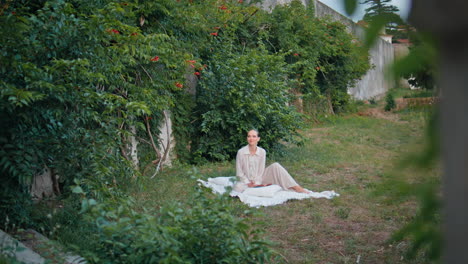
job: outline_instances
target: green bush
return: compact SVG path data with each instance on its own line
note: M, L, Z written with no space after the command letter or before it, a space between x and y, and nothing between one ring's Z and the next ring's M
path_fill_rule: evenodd
M237 150L246 143L246 132L254 127L262 132L262 146L269 148L276 144L282 139L291 139L294 132L299 126L301 121L298 113L289 105L288 82L286 78L287 72L287 67L281 54L268 54L267 50L249 49L237 56L229 56L222 50L215 54L216 59L210 64L204 74L204 78L199 82L199 91L197 95L197 110L202 113L199 125L200 129L199 136L196 141L197 152L211 159L223 160L234 157Z
M389 111L395 108L396 107L396 103L392 94L390 93L388 93L385 98L385 102L386 102L384 109L385 111Z
M138 20L140 5L133 3L116 3L112 1L89 1L79 4L75 1L54 0L37 2L17 1L2 6L0 37L0 116L2 123L0 130L0 166L2 183L7 181L19 186L12 189L16 191L17 199L27 199L32 177L42 171L46 166L54 170L60 177L60 184L65 192L75 178L83 180L99 196L118 195L133 176L138 174L125 151L132 126L144 131L143 120L171 107L174 95L181 92L176 83L183 82L185 53L174 51L173 38L164 33L144 33ZM147 5L147 11L162 6ZM158 122L153 122L153 131L157 132ZM2 216L7 213L2 206ZM15 205L9 202L10 210Z
M3 190L0 193L0 200L2 201L0 204L0 210L1 214L0 223L1 223L0 227L3 231L8 232L14 230L19 227L28 226L32 224L31 213L31 209L33 205L29 195L27 194L27 190L22 189L20 184L13 179L3 181L2 186Z
M236 217L228 204L229 196L215 196L198 188L187 209L178 204L162 208L156 216L143 212L138 212L133 209L134 203L128 199L123 199L114 203L95 203L92 199L85 202L85 218L96 225L97 233L86 239L93 245L93 251L83 251L79 253L93 263L274 263L278 261L277 255L269 248L269 244L261 238L261 232L241 218ZM244 214L250 214L247 210Z

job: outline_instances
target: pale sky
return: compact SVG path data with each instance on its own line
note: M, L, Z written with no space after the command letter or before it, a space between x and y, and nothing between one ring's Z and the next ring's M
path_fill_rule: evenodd
M392 0L390 3L395 6L399 8L400 12L400 16L405 20L406 20L409 12L411 1L412 0ZM346 13L344 7L344 0L318 0L321 2L332 8L338 12L344 15L346 15ZM358 7L355 12L351 18L355 22L361 19L362 19L363 15L364 15L366 6L364 5L359 4ZM357 1L362 2L362 0Z

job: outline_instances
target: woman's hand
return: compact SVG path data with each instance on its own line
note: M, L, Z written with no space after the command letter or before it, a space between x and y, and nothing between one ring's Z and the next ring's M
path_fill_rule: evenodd
M254 187L262 187L272 185L270 184L255 184L255 183L251 181L247 186L251 188Z

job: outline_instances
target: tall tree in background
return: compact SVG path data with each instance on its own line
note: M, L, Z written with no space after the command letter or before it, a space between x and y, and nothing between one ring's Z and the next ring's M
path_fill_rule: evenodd
M398 13L399 11L398 7L390 4L391 0L365 0L359 3L369 6L365 10L365 14L363 20L370 24L375 22L377 20L383 20L387 21L385 28L387 34L390 34L401 38L401 31L398 30L400 25L404 27L405 23Z

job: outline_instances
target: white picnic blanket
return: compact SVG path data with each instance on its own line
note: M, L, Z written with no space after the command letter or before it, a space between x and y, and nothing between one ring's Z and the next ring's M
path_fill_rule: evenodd
M298 192L282 190L280 186L273 185L273 186L250 188L241 193L233 190L230 192L230 196L235 197L239 197L240 201L252 207L271 206L281 204L291 199L298 199L298 200L310 198L322 198L331 199L340 195L333 191L329 191L315 192L308 190L311 193L298 193ZM235 175L230 177L222 177L210 178L206 181L199 179L198 181L204 186L211 189L215 193L222 194L226 192L226 187L234 185L236 179ZM257 193L262 196L255 195Z

